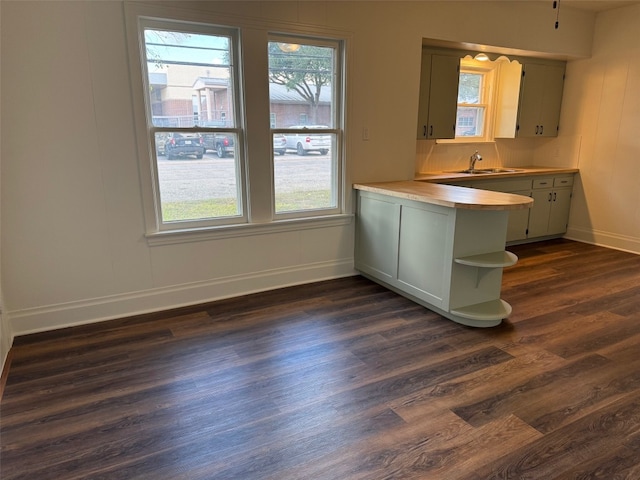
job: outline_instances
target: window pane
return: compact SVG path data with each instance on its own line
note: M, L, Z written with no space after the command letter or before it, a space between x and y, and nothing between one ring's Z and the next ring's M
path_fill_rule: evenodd
M193 125L230 127L234 126L233 92L230 44L230 38L225 36L210 35L151 29L145 29L145 41L149 87L149 97L153 125L157 127L193 127Z
M239 202L238 175L236 163L232 153L225 153L221 159L215 147L215 142L224 143L225 139L233 146L236 138L232 135L204 134L177 132L155 133L156 143L157 167L162 218L163 222L189 221L242 215Z
M482 95L482 82L483 76L482 74L464 73L460 73L460 77L458 93L458 103L476 104L481 102Z
M457 112L456 128L455 137L483 136L485 109L484 107L458 107Z
M300 125L325 125L333 129L333 86L335 85L334 48L301 44L285 44L278 42L269 42L269 71L271 110L277 119L277 124L275 128L284 128Z
M273 133L275 212L282 213L315 210L336 209L338 204L337 179L337 139L335 114L338 76L336 71L337 57L337 48L304 43L291 43L269 42L269 80L271 129L292 129L291 133Z
M335 134L319 135L288 135L274 134L273 138L275 194L275 209L277 213L336 208L337 204L335 192L336 181L334 156ZM297 152L299 148L303 148L302 153ZM299 147L302 143L307 147Z
M150 136L154 139L157 180L156 198L159 206L162 223L180 222L221 221L227 218L242 216L241 190L238 156L236 151L237 133L235 122L235 107L232 58L232 40L230 36L153 28L146 28L144 32L150 115L149 124Z

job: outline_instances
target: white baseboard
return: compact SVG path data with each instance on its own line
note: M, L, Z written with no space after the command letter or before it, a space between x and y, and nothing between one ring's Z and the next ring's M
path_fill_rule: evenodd
M12 336L16 336L120 318L204 303L278 288L355 275L352 257L343 260L310 264L290 268L276 269L243 275L232 276L211 280L104 297L20 310L5 312L9 320Z
M640 255L640 238L614 234L607 232L577 228L573 227L569 227L564 237L568 239L619 250Z

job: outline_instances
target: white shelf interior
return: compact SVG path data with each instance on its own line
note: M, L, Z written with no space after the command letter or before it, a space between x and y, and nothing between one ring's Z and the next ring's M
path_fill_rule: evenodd
M491 268L506 267L511 266L517 263L518 259L516 255L507 251L500 251L498 252L494 252L457 258L454 261L459 264L477 267Z
M501 299L497 299L477 304L465 306L457 309L453 309L449 312L457 316L474 320L484 320L488 321L495 320L500 320L506 318L511 314L512 310L511 306L505 301Z

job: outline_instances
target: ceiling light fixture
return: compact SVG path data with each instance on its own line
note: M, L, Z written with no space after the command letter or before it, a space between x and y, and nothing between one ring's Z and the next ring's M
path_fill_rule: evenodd
M478 53L474 58L474 59L479 61L484 62L489 60L489 58L486 54L482 53Z
M278 46L280 50L286 53L292 53L296 52L300 49L301 45L297 44L285 43L278 43Z

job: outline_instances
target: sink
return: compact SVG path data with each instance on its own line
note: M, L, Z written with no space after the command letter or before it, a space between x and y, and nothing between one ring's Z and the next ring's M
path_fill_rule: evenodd
M452 173L475 174L485 174L506 173L512 173L522 171L521 169L501 168L488 168L486 169L480 169L456 171Z

